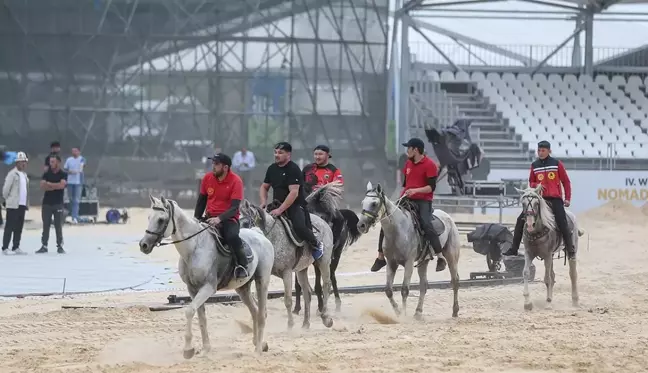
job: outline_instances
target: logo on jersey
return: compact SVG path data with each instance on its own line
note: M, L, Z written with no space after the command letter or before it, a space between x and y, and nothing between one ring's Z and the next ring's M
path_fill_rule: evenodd
M544 176L543 174L539 174L537 177L537 178L539 181L543 181L544 177Z
M554 180L556 176L554 172L550 172L548 173L548 177L550 180Z
M409 175L410 171L411 173L411 168L407 168L406 171L406 175Z
M208 195L212 195L214 192L214 188L210 187L207 191Z
M325 174L324 177L324 179L328 180L330 177L330 175L329 174Z

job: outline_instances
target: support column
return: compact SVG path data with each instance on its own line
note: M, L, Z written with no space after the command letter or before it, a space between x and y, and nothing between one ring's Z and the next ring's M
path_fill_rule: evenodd
M410 18L407 13L401 18L402 29L401 27L401 41L400 45L401 49L401 53L399 83L399 95L397 104L399 108L397 123L397 127L399 142L397 145L397 153L401 143L405 141L410 136L409 131L409 109L410 87L410 76L411 58L409 44L409 34Z
M581 44L581 32L575 35L573 42L572 59L571 67L580 67L582 63ZM579 28L582 22L583 18L583 14L585 10L583 8L575 18L575 30Z
M584 14L585 38L585 43L584 74L592 76L593 74L593 31L594 9L591 5L588 5Z

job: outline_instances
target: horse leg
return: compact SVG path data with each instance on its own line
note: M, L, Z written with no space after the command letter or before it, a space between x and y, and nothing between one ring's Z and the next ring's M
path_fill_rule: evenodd
M451 283L453 291L453 308L452 317L458 317L459 308L458 295L459 285L458 262L458 256L456 252L452 255L447 255L445 256L451 277Z
M259 322L258 318L259 314L258 310L251 292L251 282L248 282L235 290L239 296L242 302L246 305L249 310L252 317L253 323L253 344L259 353L261 348L259 338L259 327L258 329ZM261 294L258 294L259 298L259 302L261 302Z
M402 285L401 289L402 303L403 315L406 316L407 314L407 301L409 294L409 288L413 272L414 266L413 260L408 260L405 264L404 268L404 272Z
M398 264L392 261L387 261L386 272L386 282L385 293L396 314L400 316L400 311L398 306L393 297L393 285L396 271L398 267Z
M206 354L211 350L211 346L208 334L206 314L205 306L204 304L197 308L197 314L201 333L203 349L203 353Z
M338 289L336 277L336 272L339 262L339 258L341 253L339 253L331 260L330 270L330 274L331 282L335 298L336 308L336 312L339 312L341 309L341 300Z
M414 316L415 320L422 320L423 318L422 312L428 285L427 275L427 271L429 260L423 260L419 265L417 269L419 277L419 297L417 305Z
M318 314L321 315L322 311L322 291L321 276L321 272L315 262L313 265L315 269L315 293L317 297L318 305Z
M284 304L287 312L288 320L288 328L290 329L294 326L294 322L293 313L298 314L298 310L300 297L300 292L301 288L297 280L295 287L297 294L296 298L297 304L295 307L295 311L291 314L292 302L292 279L293 271L286 269L282 275L282 278L284 286ZM298 277L295 275L296 279Z
M527 250L525 250L525 263L523 271L523 276L524 288L523 292L524 300L524 309L529 311L533 309L533 305L530 299L530 296L528 284L530 275L530 266L532 262L532 258L529 257Z
M551 304L553 296L553 278L552 274L554 274L553 267L553 252L551 254L544 258L545 270L545 275L544 280L546 287L547 294L546 297L546 308L551 310Z
M318 268L321 275L322 284L320 287L320 291L322 294L322 303L321 312L320 316L324 325L328 328L332 327L333 323L332 319L328 313L328 299L330 295L331 284L330 273L330 262L327 263L322 260L318 261Z
M310 318L311 296L311 290L308 279L308 267L298 272L297 273L297 278L303 290L304 306L304 318L302 328L306 329L310 328Z
M575 308L579 306L579 297L578 286L577 281L578 283L577 264L575 257L574 259L568 260L569 264L569 274L571 282L571 286L572 304Z
M256 352L259 353L268 351L268 345L264 337L267 315L267 297L270 278L268 277L265 278L258 276L255 280L256 290L258 300L257 317L257 337ZM288 307L288 313L291 317L290 307Z
M210 296L214 294L215 288L211 284L207 283L201 287L193 298L191 303L185 308L186 323L185 338L185 344L183 352L184 358L189 359L193 357L195 353L195 350L192 346L192 321L197 309L204 305L204 304Z
M297 315L298 315L301 310L301 299L302 289L297 278L297 274L295 272L295 292L296 302L294 310L292 312ZM289 289L289 292L284 294L290 294L291 290L293 289ZM284 284L286 283L284 279Z

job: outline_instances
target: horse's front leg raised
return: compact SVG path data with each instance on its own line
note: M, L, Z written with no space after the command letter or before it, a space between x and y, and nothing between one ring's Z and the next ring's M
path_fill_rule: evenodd
M407 301L409 294L409 290L412 274L413 274L414 264L413 260L408 260L405 264L404 268L404 272L402 286L401 288L402 304L403 315L406 316L407 314Z
M530 266L532 262L533 258L530 258L528 253L525 248L525 263L523 271L523 276L524 288L523 292L524 300L524 309L529 311L533 309L533 305L530 299L529 286L528 286L530 274Z
M310 326L310 320L311 298L311 290L308 279L308 267L303 270L297 272L297 278L303 291L304 309L304 318L302 327L307 330Z
M552 253L544 258L545 271L545 275L544 280L546 287L546 308L551 310L552 305L551 305L553 297L553 289L555 280L555 276L553 268L553 253Z
M292 276L293 272L287 268L282 275L282 278L284 286L284 302L287 313L288 321L287 325L290 330L294 326L294 322L293 313L297 314L299 313L298 306L301 310L300 302L300 298L301 288L297 280L297 276L295 274L296 283L295 287L296 291L296 303L295 310L291 314L292 302Z
M423 318L422 312L428 285L427 272L429 260L423 260L419 265L417 269L419 276L419 297L417 305L414 316L414 318L418 320L422 320Z
M193 298L191 303L185 308L186 323L185 338L185 344L183 352L183 356L187 359L193 358L195 350L192 346L192 321L194 316L199 308L204 305L204 304L210 296L214 294L215 287L208 283L201 287ZM205 327L205 332L207 331Z
M393 297L393 285L396 271L398 267L398 263L391 261L387 261L386 272L386 282L385 293L396 314L400 316L400 311L398 306Z
M569 264L569 274L571 282L571 288L572 304L575 308L579 306L578 280L577 267L577 262L575 258L568 260Z

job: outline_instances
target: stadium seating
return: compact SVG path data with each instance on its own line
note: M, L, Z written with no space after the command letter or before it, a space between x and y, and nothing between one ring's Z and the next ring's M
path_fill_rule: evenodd
M648 77L644 80L637 76L626 77L619 75L614 76L598 75L594 79L586 75L535 74L487 73L475 72L471 73L443 71L432 78L442 81L476 82L480 91L507 121L519 136L533 148L539 139L552 138L557 145L554 152L556 156L575 158L595 158L613 156L626 159L648 158L648 118L648 100L646 92Z

